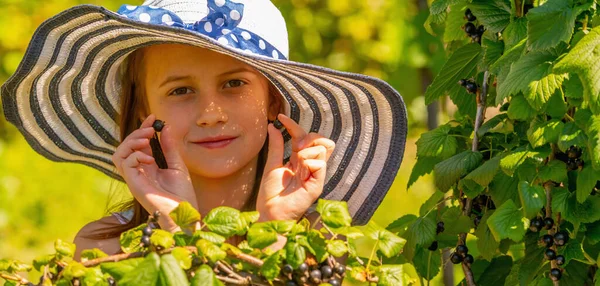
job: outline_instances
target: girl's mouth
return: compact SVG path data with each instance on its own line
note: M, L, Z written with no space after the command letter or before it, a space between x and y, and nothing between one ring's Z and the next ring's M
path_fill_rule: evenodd
M192 142L195 144L208 149L213 149L222 148L227 146L238 137L216 137L214 138L207 138L198 142Z

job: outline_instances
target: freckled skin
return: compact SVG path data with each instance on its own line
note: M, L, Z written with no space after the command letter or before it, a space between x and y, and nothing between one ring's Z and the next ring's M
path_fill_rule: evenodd
M145 48L143 68L145 72L144 81L149 110L160 119L171 124L174 135L178 143L177 147L192 177L219 178L226 177L237 172L252 172L256 164L257 155L265 142L267 133L267 112L269 104L268 82L261 74L247 65L231 57L204 49L181 45L159 45ZM206 138L221 135L237 136L237 138L224 148L208 149L191 142ZM179 77L180 79L163 84L168 77Z

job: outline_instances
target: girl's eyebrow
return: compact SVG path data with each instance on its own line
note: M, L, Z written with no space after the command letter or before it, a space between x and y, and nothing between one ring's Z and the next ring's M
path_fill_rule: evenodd
M159 88L165 85L170 82L182 80L189 79L192 77L188 75L186 76L182 76L176 75L174 76L170 76L165 79L159 86Z
M247 67L240 67L220 74L219 76L223 76L237 73L244 72L248 72L252 73L256 72L254 70Z

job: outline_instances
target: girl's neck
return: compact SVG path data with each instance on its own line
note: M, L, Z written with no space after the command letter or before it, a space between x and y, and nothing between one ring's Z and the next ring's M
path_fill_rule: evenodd
M191 180L196 193L198 210L203 217L211 210L220 206L226 206L241 210L252 195L256 174L257 164L258 158L254 158L250 163L243 167L237 172L226 177L218 178L208 178L199 176L194 174L190 174Z

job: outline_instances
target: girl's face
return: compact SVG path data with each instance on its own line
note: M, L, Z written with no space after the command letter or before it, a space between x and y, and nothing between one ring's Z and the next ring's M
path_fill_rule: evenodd
M143 53L142 76L149 112L155 114L160 119L171 125L181 155L191 174L208 178L218 178L230 175L254 162L266 139L267 131L268 117L274 119L278 112L279 107L274 100L270 100L268 80L248 65L228 56L205 49L183 45L166 44L147 47Z

